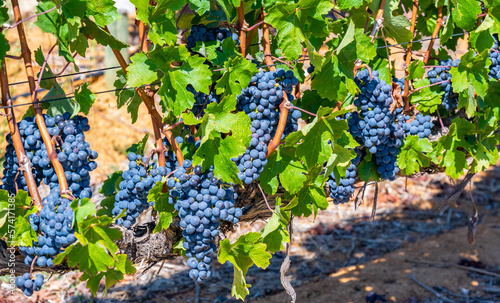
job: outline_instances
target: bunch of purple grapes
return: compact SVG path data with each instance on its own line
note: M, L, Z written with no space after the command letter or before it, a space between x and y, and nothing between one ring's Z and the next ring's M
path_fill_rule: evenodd
M449 59L445 61L442 60L439 62L440 66L434 68L427 73L427 76L431 84L441 83L439 85L441 90L444 91L444 95L442 97L442 101L441 105L449 112L456 110L458 105L458 93L453 92L452 83L452 77L450 73L451 67L455 67L459 65L460 60L454 60Z
M242 90L241 94L237 97L237 109L248 114L251 121L252 138L249 146L243 155L232 159L236 164L239 170L238 177L246 184L250 184L259 177L264 167L267 163L266 154L268 145L275 133L279 118L279 105L283 102L284 94L286 94L290 103L294 98L291 93L294 86L298 84L298 80L294 75L292 71L286 71L280 68L275 71L271 71L265 72L261 71L252 77L249 86ZM300 116L300 111L292 109L289 122L287 133L298 130L297 121Z
M491 61L491 65L489 67L489 76L492 78L496 79L500 79L500 54L498 34L494 34L494 44L492 48L489 53L489 57Z
M349 125L353 135L358 141L368 148L368 151L376 156L377 170L383 179L395 180L395 176L399 169L396 163L397 158L404 134L402 123L396 119L395 115L390 112L389 108L393 101L391 92L392 87L379 78L378 71L373 71L372 78L367 70L361 70L354 79L361 91L354 101L354 105L360 108L360 113L349 116Z
M355 190L354 185L357 175L357 167L360 161L360 153L356 150L358 154L351 162L350 166L346 169L346 175L344 178L340 178L339 182L336 182L335 175L331 173L328 180L326 184L326 191L330 196L333 200L334 204L343 204L349 202L350 199Z
M37 274L35 278L31 278L29 273L24 273L23 275L16 278L15 283L17 287L23 291L26 296L30 296L32 295L34 291L36 291L40 290L42 285L43 285L44 279L43 275L39 274Z
M192 167L192 160L185 160L182 166L175 171L172 178L168 179L167 184L170 188L171 203L175 203L175 208L179 213L181 220L180 225L183 230L182 234L185 240L183 244L188 258L187 264L192 268L189 273L190 277L200 283L211 276L210 265L212 261L211 254L215 252L217 248L214 242L219 234L219 221L222 220L237 224L242 213L240 208L235 207L235 200L237 196L232 185L224 183L215 177L211 168L203 173L201 166Z
M238 34L234 33L225 28L218 27L212 28L202 24L198 25L194 25L191 27L190 34L187 38L187 46L190 51L195 47L198 41L206 42L213 41L219 41L221 45L225 39L230 38L235 41L237 46L240 44L239 38ZM220 47L216 50L222 52L222 47Z

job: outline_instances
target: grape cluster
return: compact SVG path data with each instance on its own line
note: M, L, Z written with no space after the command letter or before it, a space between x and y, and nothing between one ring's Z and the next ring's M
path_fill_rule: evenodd
M44 278L42 274L37 274L35 278L33 280L30 276L30 273L24 273L23 275L16 278L15 283L17 287L23 291L26 296L30 296L32 295L34 291L36 291L40 290L44 282Z
M82 198L91 198L90 177L89 173L98 166L94 160L98 157L98 153L90 149L90 145L85 139L84 132L90 129L87 118L79 116L72 117L69 113L52 117L44 114L44 119L48 132L58 144L56 151L59 160L62 164L69 187L75 197ZM51 191L59 191L58 179L48 155L46 146L43 142L37 125L33 117L26 117L18 123L19 131L28 159L33 163L33 173L37 187L42 181L50 187ZM25 178L20 171L16 154L10 133L7 137L8 144L4 168L3 188L11 193L15 193L15 179L19 188L28 191Z
M450 73L451 67L455 67L459 65L460 60L454 60L449 59L445 61L441 60L439 63L440 67L436 67L431 70L426 74L431 84L442 82L439 85L444 94L442 97L442 101L441 105L449 112L456 110L458 103L458 94L453 91L451 79L452 77ZM450 66L448 67L441 67L442 66ZM450 81L445 81L449 79Z
M368 151L376 156L377 170L381 175L383 179L394 180L396 173L400 171L396 164L397 157L404 133L402 122L397 120L394 114L390 112L389 107L393 102L391 91L392 87L380 79L377 71L372 72L373 78L370 77L368 70L361 70L355 78L355 80L361 92L354 101L354 105L361 109L359 113L351 115L348 121L351 132L354 137L368 148Z
M236 42L236 46L240 44L239 37L236 33L232 33L228 29L219 27L213 28L208 27L202 24L198 25L194 25L191 27L190 34L187 39L187 46L190 51L195 47L198 41L206 42L218 40L221 44L225 39L230 37L234 41ZM220 47L216 50L222 52L222 47Z
M190 83L187 87L187 91L191 92L194 96L195 100L195 102L191 110L192 113L196 116L202 117L204 113L204 110L210 103L215 102L219 103L220 102L220 98L221 97L216 94L215 90L211 90L209 94L208 95L204 93L201 92L197 92L191 84Z
M357 157L353 159L350 165L347 169L345 178L340 178L338 185L332 172L327 182L327 188L326 192L329 192L330 197L333 199L334 204L343 204L349 202L350 199L355 190L354 187L354 182L356 181L357 173L357 167L360 161L360 156L359 151Z
M287 121L285 127L282 139L283 139L289 134L298 130L298 121L301 117L302 116L302 112L300 110L292 108L293 109L290 109L287 117Z
M404 115L402 107L395 110L397 120L403 123L403 129L406 135L404 136L417 135L421 138L428 138L431 133L432 133L432 129L434 125L431 121L431 116L427 115L417 114L414 119L410 123L411 117L408 115ZM399 85L402 91L404 90L404 78L400 79L395 79L393 81Z
M171 198L176 199L175 208L179 213L181 220L180 225L183 230L182 234L185 240L183 244L188 258L187 264L192 268L189 273L190 277L200 283L210 276L210 265L212 261L211 254L216 251L214 240L219 234L219 219L237 224L242 213L240 208L235 207L236 193L231 185L223 183L214 176L212 167L203 173L201 166L192 167L192 160L185 160L182 165L174 173L172 178L168 179L167 184L171 188L170 193Z
M130 152L127 156L129 163L129 169L123 172L122 176L123 180L119 184L120 189L115 198L114 207L112 211L113 215L118 216L125 209L125 217L117 219L117 224L122 225L126 228L130 228L136 221L136 219L149 205L147 201L147 197L149 192L157 182L161 181L162 177L166 177L169 172L166 167L159 167L154 163L149 163L148 158Z
M74 235L73 222L74 212L70 207L71 201L65 198L61 198L59 192L53 190L47 197L43 199L42 203L44 207L40 212L40 216L34 214L30 215L29 220L31 225L34 230L39 232L38 241L33 243L32 247L20 247L21 252L26 255L24 263L30 266L36 255L38 257L36 261L37 265L41 267L46 266L50 267L54 266L53 259L56 255L60 253L62 247L72 244L76 239Z
M16 187L25 191L28 192L28 187L23 174L19 169L20 168L16 152L13 143L11 134L9 133L6 137L7 145L6 149L2 182L2 186L0 188L6 190L12 194L16 194ZM40 132L33 117L26 117L18 123L19 133L28 159L32 162L36 151L41 149L43 143ZM43 172L40 166L34 165L32 167L32 172L37 186L39 186L43 178Z
M496 79L500 79L500 62L499 43L498 34L494 34L494 45L490 51L489 53L489 57L491 61L491 64L489 68L489 76L492 78Z
M238 176L245 184L249 184L258 178L267 162L266 156L268 144L274 136L279 119L279 106L283 100L285 92L290 102L294 99L291 93L294 85L298 85L298 80L294 75L292 71L286 71L280 68L275 71L271 71L265 72L261 71L252 77L249 86L242 90L241 94L237 97L237 109L248 114L251 121L251 126L252 136L250 144L244 154L232 159L236 164L239 170ZM297 130L296 120L300 117L300 111L297 115L294 110L290 118L290 122L288 132ZM295 126L291 125L295 122Z

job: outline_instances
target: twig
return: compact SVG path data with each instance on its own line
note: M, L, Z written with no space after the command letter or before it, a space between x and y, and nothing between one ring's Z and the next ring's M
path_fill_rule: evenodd
M389 49L386 38L385 39L385 35L383 31L381 31L383 40L384 40L385 47L388 61L389 70L392 70L391 65L391 61L389 51Z
M374 200L372 209L371 216L370 220L373 222L376 214L377 205L378 197L378 182L376 182L375 185L375 189Z
M296 302L296 293L288 278L288 272L290 265L290 248L292 243L293 231L293 218L294 218L292 214L290 214L290 220L288 225L289 239L290 239L289 243L285 243L285 254L286 256L280 268L280 279L283 286L288 294L291 298L291 302L294 303Z
M404 100L405 104L405 112L408 112L410 110L409 91L409 81L408 76L409 74L408 67L411 63L412 55L411 57L412 51L412 43L410 43L406 51L405 77L405 82L403 95L402 96ZM419 0L413 0L412 17L410 30L412 34L411 42L413 41L415 33L416 22L419 3Z
M38 255L36 255L32 261L30 267L30 278L32 278L32 274L34 266L35 263L38 258Z
M301 111L312 116L316 117L317 115L308 111L303 109L296 106L289 106L289 109L296 109Z
M54 44L50 49L46 56L44 61L41 67L40 73L36 85L33 99L36 100L38 99L37 96L43 74L46 65L51 53L57 44Z
M427 51L426 51L423 59L424 65L428 65L427 64L430 58L431 51L432 51L435 39L437 38L441 27L443 24L443 7L441 6L439 7L438 8L438 14L435 27L430 40Z
M70 192L61 162L59 162L55 148L47 129L43 115L42 109L36 98L37 88L34 78L34 72L31 60L31 53L29 48L24 30L23 23L19 23L17 27L25 68L31 93L31 100L35 114L35 119L42 137L44 143L45 143L49 159L56 173L60 187L61 196L68 195ZM15 19L18 22L22 20L21 12L20 12L18 0L11 0ZM42 79L42 75L44 67L43 66L40 75L40 79ZM44 63L45 64L48 58L48 55Z
M375 19L375 23L373 28L369 36L372 37L372 43L375 41L376 37L378 31L383 25L384 18L383 17L386 1L387 0L381 0L380 3L378 11Z
M254 37L258 30L259 26L263 24L264 23L263 19L263 15L261 14L257 20L255 21L256 23L255 25L248 29L247 30L248 32L246 44L246 49L248 49L251 45L251 43ZM258 23L258 27L257 25Z
M419 285L431 292L436 296L446 302L456 302L453 300L451 300L445 297L441 294L436 291L430 287L426 285L420 281L411 274L409 274L409 277L415 282Z
M240 0L240 5L237 9L238 21L238 27L239 33L240 47L241 53L244 59L246 56L246 37L247 25L248 25L245 20L244 9L244 5L243 0Z
M274 213L274 212L271 208L268 202L265 194L261 187L259 182L256 182L257 185L261 192L261 194L262 194L267 207L270 211Z
M411 91L409 94L412 94L416 92L425 88L431 87L437 85L444 83L449 82L452 80L450 79L446 80L445 80L434 83L429 85L423 86Z
M72 62L67 62L67 63L59 73L55 74L55 76L59 76L68 68L71 63ZM77 54L77 52L75 52L72 57L73 57L74 59Z
M33 175L31 163L26 154L19 131L14 112L12 108L4 108L12 138L13 145L15 150L19 165L23 172L27 184L31 199L36 207L38 212L43 208L40 195ZM0 78L2 98L2 105L7 106L13 104L10 96L7 71L4 59L0 72ZM14 179L14 183L17 188L17 183Z
M54 10L59 8L59 5L56 5L56 6L46 11L44 11L40 13L34 15L22 20L17 21L16 23L8 27L9 28L13 28L24 22L28 21L29 20L37 17L48 13Z
M470 218L469 217L468 232L467 237L470 244L474 245L475 243L475 239L478 220L478 210L475 204L472 193L472 180L469 180L469 184L470 188L469 192L472 205L472 214Z

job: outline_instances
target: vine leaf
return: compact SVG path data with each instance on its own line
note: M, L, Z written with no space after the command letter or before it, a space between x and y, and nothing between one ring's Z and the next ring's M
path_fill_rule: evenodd
M277 29L278 33L277 37L279 46L289 60L294 60L298 58L302 50L302 43L309 38L309 32L318 37L327 37L329 34L328 30L328 25L325 19L324 15L330 11L333 7L330 1L322 0L301 0L297 3L277 3L269 9L268 13L265 18L265 22L270 24Z
M240 183L237 173L239 172L235 163L230 159L244 153L250 142L251 136L250 128L251 124L249 117L244 112L232 113L236 107L236 102L235 98L226 97L218 104L214 102L208 105L205 110L205 114L199 127L197 135L201 136L201 144L194 155L193 160L194 165L202 164L203 171L214 165L214 173L216 177L228 182ZM222 133L226 135L224 139L221 138Z
M31 199L28 193L22 190L18 191L17 195L11 195L5 190L0 190L0 238L5 237L8 243L12 242L16 245L29 246L33 246L33 241L37 241L37 234L31 227L29 220L29 215L37 212L37 207L31 204ZM15 229L11 227L15 225Z
M149 134L149 133L145 135L142 140L137 143L132 144L126 151L127 154L131 152L132 152L138 155L144 155L147 145L148 140L150 135Z
M119 191L119 183L122 179L122 171L116 171L109 175L107 179L103 182L103 186L99 189L99 193L103 194L104 196L108 197L113 195ZM149 135L148 133L147 136Z
M414 89L420 89L410 94L410 104L418 104L417 107L418 110L424 113L431 113L435 112L442 101L442 95L445 93L439 89L439 86L430 86L430 83L428 79L419 79L413 82Z
M157 72L158 66L144 53L137 53L130 58L131 62L127 68L127 85L131 87L135 87L140 86L144 84L149 84L154 82L158 77Z
M267 251L273 254L276 252L284 249L283 242L289 243L290 239L288 231L288 223L290 220L290 216L288 212L281 210L281 198L277 197L275 208L272 216L267 223L262 231L261 240L263 243L267 245Z
M134 89L126 88L127 80L123 71L120 69L117 73L117 79L114 83L114 87L116 88L115 93L117 97L117 105L119 109L125 105L127 106L127 110L131 115L132 123L136 123L138 116L138 109L142 101L142 100L138 93Z
M399 0L390 0L386 2L383 15L383 25L382 29L384 33L387 38L393 38L399 43L410 41L412 37L412 33L410 32L408 28L411 24L409 20L403 15L393 15L393 13L400 5ZM377 11L380 5L381 0L375 0L371 3L370 8L373 12Z
M337 1L337 5L338 5L340 10L348 10L354 8L358 8L365 2L362 0L341 0Z
M303 216L307 217L314 213L315 217L318 212L318 208L322 210L326 210L328 206L328 200L327 202L323 186L323 176L319 176L323 169L321 165L316 165L309 170L302 187L294 196L288 205L283 208L285 210L292 210L292 213L296 216Z
M476 116L477 101L475 96L476 94L481 97L484 97L488 88L488 69L486 68L488 60L489 49L483 51L483 52L476 55L474 50L472 49L462 56L458 67L452 67L450 73L453 79L452 83L453 89L455 92L459 93L459 102L458 109L465 108L466 114L470 117Z
M96 23L86 17L83 21L84 25L81 29L82 33L92 39L95 39L98 43L102 45L111 47L113 49L119 50L128 46L128 45L115 38L115 37L103 29L99 27ZM84 36L82 39L86 39Z
M144 24L149 26L148 37L152 43L160 45L168 44L170 45L176 42L177 38L177 31L175 14L171 5L173 4L168 1L157 1L155 6L151 5L149 0L133 0L131 1L137 9L136 19L144 22Z
M476 26L477 16L481 14L481 7L479 2L474 0L461 0L459 1L456 0L452 1L456 8L452 11L453 20L457 26L467 31L472 29Z
M252 286L246 283L245 276L249 268L254 265L265 270L270 263L269 261L272 255L266 251L267 246L259 241L262 235L258 232L251 232L241 236L232 245L228 239L225 239L220 242L220 247L218 255L218 259L221 264L228 262L232 263L234 268L234 278L231 293L235 298L244 300L249 293L248 288Z
M398 154L397 163L401 171L401 173L408 176L420 171L420 167L427 167L430 163L430 157L423 153L428 153L432 151L432 146L427 138L421 139L415 135L410 135L405 140L404 145L401 149L400 153Z
M86 0L87 4L87 16L93 16L95 21L97 25L103 27L112 23L122 18L117 11L117 9L113 0L102 0L98 1L90 0Z
M96 96L88 87L89 87L89 83L85 83L81 86L76 90L75 89L74 97L76 102L79 106L80 107L80 111L86 115L88 115L92 106L95 101L97 97Z
M154 233L159 232L164 229L168 229L173 219L173 213L175 212L173 199L172 201L169 196L168 192L164 193L163 190L164 186L166 186L165 182L157 182L153 188L148 192L147 200L150 204L154 202L154 208L158 213L159 218L158 222L153 231Z
M0 61L4 60L5 56L10 49L10 45L3 32L0 35ZM6 6L1 6L0 9L0 24L4 24L9 21L8 9Z
M221 78L217 80L215 88L218 95L223 94L227 96L231 96L235 97L241 93L242 89L246 88L250 82L252 76L258 73L258 70L256 66L248 60L240 56L233 58L228 58L224 64L225 70Z
M377 166L374 161L373 157L371 153L367 153L363 158L362 160L358 166L358 175L361 180L365 182L369 182L371 180L375 180L375 181L379 180L380 176L377 171Z
M258 179L264 191L270 194L275 194L280 184L284 187L287 192L294 194L301 189L306 178L307 169L305 167L295 156L295 148L291 147L282 147L271 154L268 158L268 164L265 166L263 171Z
M412 62L411 62L409 66L408 67L408 77L406 77L410 80L419 79L423 77L425 73L424 65L423 61L419 60L417 60Z

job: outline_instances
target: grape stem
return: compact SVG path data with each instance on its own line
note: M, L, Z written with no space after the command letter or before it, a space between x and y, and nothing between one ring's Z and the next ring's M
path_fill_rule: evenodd
M246 44L246 49L247 49L251 46L251 42L253 39L258 30L259 26L263 24L264 22L262 13L256 21L255 20L256 24L248 29L247 30L248 32Z
M288 109L296 109L301 111L312 116L316 117L317 115L308 111L293 105L288 107L290 108Z
M177 159L181 164L184 160L184 158L181 151L179 146L169 129L169 125L163 123L162 117L156 109L154 105L154 102L148 94L144 90L142 87L136 87L135 89L139 95L146 107L147 107L148 111L152 118L157 124L161 126L161 131L165 136L169 142L173 149L176 154ZM120 65L125 75L127 74L127 69L126 71L128 65L120 51L113 48L112 50ZM109 33L109 29L106 27L103 29Z
M443 7L441 6L439 7L438 8L438 15L434 29L426 52L423 59L424 65L428 65L427 64L430 58L431 52L433 48L434 44L435 41L438 36L440 29L443 24Z
M261 187L259 182L256 182L257 185L263 197L267 207L271 212L274 212L270 206L267 199L265 194L262 188Z
M246 37L247 27L248 25L246 21L245 22L244 7L243 0L240 0L240 5L237 9L238 21L238 27L239 33L240 47L241 53L244 59L246 56Z
M412 55L412 44L415 34L416 21L418 12L419 0L413 0L412 14L410 32L411 30L412 36L411 41L407 48L406 53L405 72L405 76L404 91L402 96L404 100L405 106L404 112L408 112L410 110L409 91L409 78L408 80L409 73L408 68L411 63Z
M425 88L430 87L444 83L452 81L449 79L447 80L445 80L428 85L424 86L423 86L414 90L410 92L410 95L420 90Z
M381 0L380 3L375 20L375 22L372 30L369 36L372 38L372 44L375 40L376 36L379 29L382 28L384 19L383 17L386 1L387 0Z
M20 12L18 0L11 0L15 19L18 24L17 28L21 46L21 50L25 66L25 68L31 93L33 107L35 114L35 119L42 137L43 141L46 146L48 157L58 178L61 196L68 196L70 193L62 164L59 162L55 148L50 135L45 124L42 108L36 97L38 88L42 77L47 60L50 54L50 52L46 57L39 75L38 86L35 82L34 72L31 59L31 52L28 46L23 24L18 22L22 20L21 12Z
M30 268L30 278L31 280L32 276L34 265L37 259L38 259L38 255L36 255L31 263Z
M56 5L56 6L46 11L44 11L40 13L34 15L22 20L17 21L16 23L8 27L9 28L13 28L17 26L22 23L34 18L48 13L59 8L59 5Z
M19 131L14 112L12 107L4 107L5 115L7 119L14 147L20 168L22 171L26 181L31 198L38 212L43 208L40 195L32 172L32 165L26 154ZM5 60L3 60L0 72L0 77L2 100L2 106L9 106L13 104L10 96L8 79ZM17 186L17 182L13 183L18 187Z

